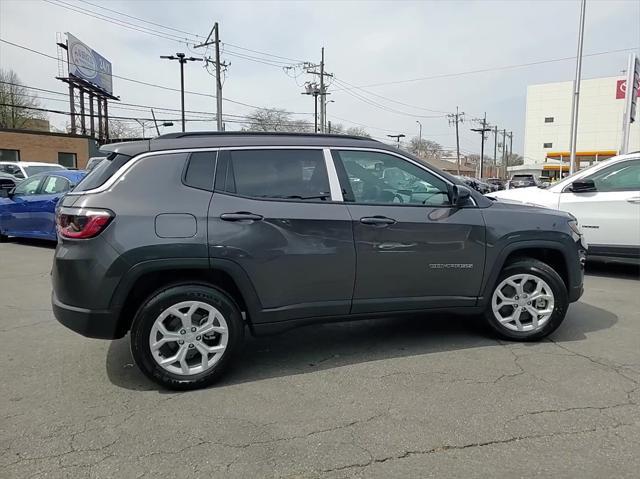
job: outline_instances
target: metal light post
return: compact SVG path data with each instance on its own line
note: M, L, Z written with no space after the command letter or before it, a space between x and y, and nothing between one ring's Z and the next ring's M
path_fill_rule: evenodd
M579 97L581 77L582 57L584 34L586 0L582 0L581 5L577 57L576 66L576 71L574 83L574 88L572 104L571 134L570 143L570 174L573 174L575 170L578 120Z
M397 143L397 147L399 150L400 139L405 137L407 135L403 134L393 135L388 134L387 136L391 138L392 138L396 139Z
M182 132L185 132L185 117L184 94L184 64L190 61L203 61L203 58L188 57L183 53L176 53L176 55L164 56L160 56L161 59L178 60L180 65L181 92L181 110Z
M422 125L420 121L416 120L416 122L419 126L419 143L418 152L421 153L422 147Z
M333 100L328 100L324 102L324 121L328 124L324 125L324 131L327 131L327 126L329 123L327 119L327 104L330 103L335 103L335 101ZM329 132L330 134L330 131Z

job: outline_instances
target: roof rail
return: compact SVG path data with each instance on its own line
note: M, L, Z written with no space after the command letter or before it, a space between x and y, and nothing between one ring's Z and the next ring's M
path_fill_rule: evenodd
M336 138L373 141L378 141L368 137L351 135L312 133L290 132L236 131L225 131L221 132L217 131L199 131L195 132L185 132L167 133L156 137L155 139L171 139L195 137L218 136L275 136L298 137L313 137Z

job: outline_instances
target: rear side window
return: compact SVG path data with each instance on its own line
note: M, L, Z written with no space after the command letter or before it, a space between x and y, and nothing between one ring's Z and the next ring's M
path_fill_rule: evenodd
M191 154L184 172L183 181L185 185L200 189L211 191L213 190L215 169L216 157L217 152L212 151L207 152L199 152Z
M49 176L45 181L42 191L43 194L56 194L65 192L70 189L70 185L69 181L65 178L54 176Z
M74 191L78 192L85 191L97 188L101 186L121 167L129 161L132 157L127 155L112 153L97 165L76 187Z
M269 150L239 150L231 152L226 177L226 191L240 195L257 198L321 201L330 199L330 193L329 182L322 150L315 150L271 149Z

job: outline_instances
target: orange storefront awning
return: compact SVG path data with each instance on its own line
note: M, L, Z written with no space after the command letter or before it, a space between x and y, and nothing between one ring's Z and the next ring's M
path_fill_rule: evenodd
M587 156L614 156L619 153L615 150L601 150L599 151L596 150L592 151L580 151L576 152L576 157ZM547 158L570 158L570 151L563 151L561 152L548 152L546 155Z

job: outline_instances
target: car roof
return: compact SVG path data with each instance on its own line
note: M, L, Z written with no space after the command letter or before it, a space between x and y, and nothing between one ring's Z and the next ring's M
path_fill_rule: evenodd
M118 153L133 156L144 152L190 148L207 148L253 146L289 146L348 147L363 147L383 149L393 151L397 148L367 137L329 134L262 132L188 132L165 134L150 140L106 144L101 149L102 153Z
M47 176L57 176L66 178L72 181L76 182L83 178L87 173L86 171L82 170L71 170L63 169L61 170L54 170L35 174L29 177L29 179Z
M56 163L42 162L17 161L0 161L1 164L10 164L26 166L52 166L56 168L65 169L67 169L65 167Z

